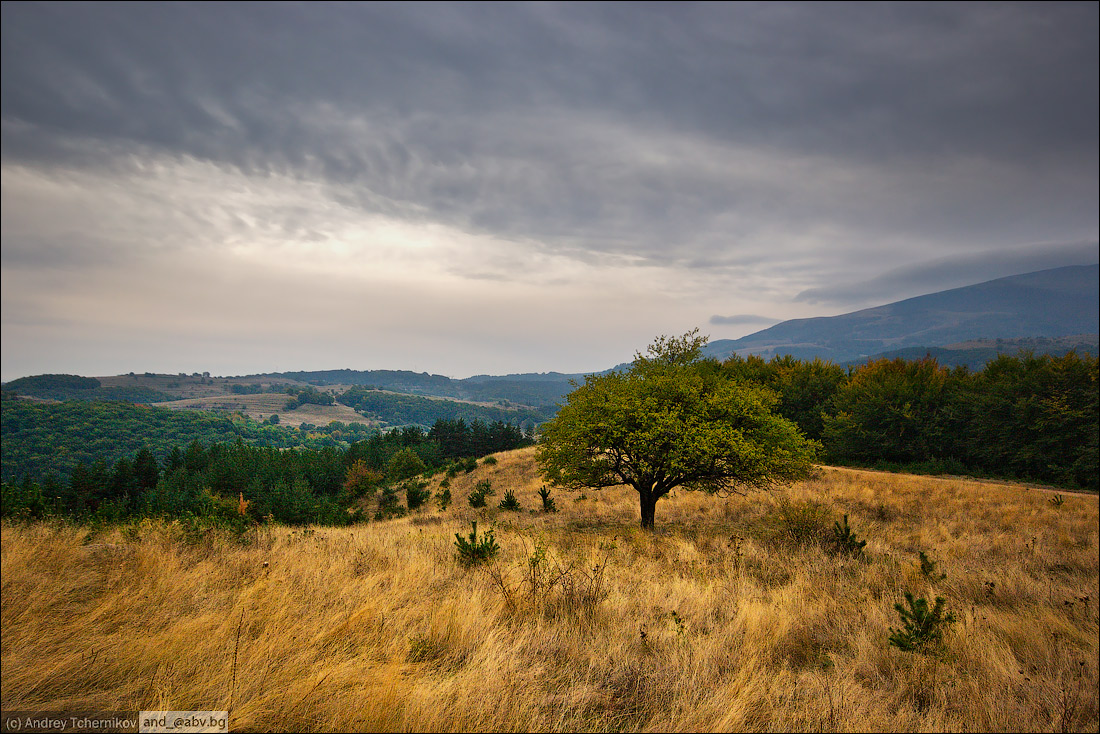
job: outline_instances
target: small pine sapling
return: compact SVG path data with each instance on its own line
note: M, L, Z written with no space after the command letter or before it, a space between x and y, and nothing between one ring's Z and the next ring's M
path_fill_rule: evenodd
M839 551L847 554L856 556L860 555L867 542L866 540L858 540L849 525L848 520L848 514L843 515L843 524L840 522L834 522L833 533L833 539L836 546Z
M456 539L455 544L457 551L457 558L460 564L467 567L482 565L488 562L499 553L500 548L495 539L493 530L486 531L479 540L477 536L477 523L473 520L471 533L466 539L460 533L455 534Z
M521 506L515 496L513 491L510 489L505 492L504 498L499 504L499 509L510 511L521 511Z
M476 485L474 489L469 496L468 500L471 507L479 508L486 506L486 498L496 493L492 488L490 480L480 480Z
M542 502L542 511L545 513L554 513L558 511L554 499L550 496L551 492L549 488L544 485L540 489L538 493Z
M441 511L445 511L449 506L452 500L451 490L447 487L444 487L443 490L436 495L436 501Z
M910 592L905 592L905 598L909 609L899 603L894 604L904 625L902 630L890 629L889 644L907 652L918 652L940 641L945 628L955 621L954 614L945 611L945 600L941 597L937 597L931 610L926 599L922 597L915 599Z

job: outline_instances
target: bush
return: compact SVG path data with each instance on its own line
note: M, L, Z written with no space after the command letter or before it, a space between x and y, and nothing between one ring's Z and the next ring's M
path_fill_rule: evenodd
M479 539L477 535L477 524L475 520L472 524L472 530L467 538L463 538L460 534L456 533L455 545L457 549L457 559L462 566L469 567L486 564L498 554L500 549L495 540L493 529L488 531Z
M428 483L420 481L410 481L405 484L406 496L406 504L409 511L415 510L425 504L431 495L430 491L426 489Z
M834 547L838 552L853 556L860 555L867 542L866 540L858 541L848 522L848 514L843 515L843 524L840 522L834 522L833 533L833 539Z
M508 489L506 492L503 500L499 504L499 509L510 511L521 511L521 507L512 490Z
M393 486L384 487L379 498L379 504L374 519L377 520L382 520L405 515L405 510L398 504L397 488Z
M773 510L764 520L770 526L770 530L777 535L780 541L796 545L823 544L827 537L827 519L829 514L828 509L816 502L792 502L787 496L780 496Z
M488 456L483 459L482 464L486 466L492 466L497 464L498 460L493 456Z
M496 493L492 488L490 480L481 480L476 484L474 489L469 496L469 503L471 507L479 508L486 506L486 498Z
M449 506L452 500L452 496L449 488L445 488L435 497L440 510L445 511Z
M540 488L539 493L542 503L542 511L545 513L553 513L558 511L554 500L550 495L551 493L548 487L544 486Z
M919 551L920 572L924 577L930 581L941 581L947 578L945 573L937 573L937 562L932 560L926 555L924 551Z
M954 615L945 611L945 600L941 597L936 597L933 607L929 609L928 603L923 597L914 599L910 592L904 592L908 608L899 603L894 604L904 625L902 630L890 629L889 644L903 651L919 652L939 642L942 638L943 631L947 626L955 621Z

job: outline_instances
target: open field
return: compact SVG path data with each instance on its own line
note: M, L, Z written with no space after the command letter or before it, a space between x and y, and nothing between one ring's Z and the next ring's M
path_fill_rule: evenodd
M680 492L658 504L655 534L639 530L636 495L630 489L555 495L559 513L541 514L532 450L525 448L449 480L454 502L446 512L435 506L405 518L342 529L261 527L241 537L192 533L179 524L152 523L97 532L62 524L2 527L2 701L4 709L167 710L230 709L233 730L499 730L1096 731L1098 727L1098 513L1096 496L1052 495L1010 485L825 469L818 477L784 490L721 499ZM905 590L929 599L941 595L957 620L926 653L903 652L887 643ZM502 551L491 567L466 570L455 561L454 534L469 532L471 520L494 530ZM829 552L828 531L843 514L866 545L860 558ZM493 482L492 509L472 510L465 498L482 478ZM507 487L514 490L523 512L495 510ZM921 575L918 550L937 561L936 575Z
M263 420L278 413L282 425L300 426L303 422L322 427L333 421L371 425L376 423L365 418L350 407L339 403L332 405L304 404L293 410L287 410L285 406L290 397L281 393L233 394L192 398L155 404L156 406L177 410L201 410L215 412L239 412L255 420Z

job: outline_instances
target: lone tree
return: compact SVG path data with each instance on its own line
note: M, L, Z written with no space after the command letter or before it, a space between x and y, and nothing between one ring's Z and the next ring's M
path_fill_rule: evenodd
M642 528L653 529L656 502L676 487L715 494L738 493L747 488L759 488L807 477L818 445L801 434L795 424L770 412L777 397L766 388L723 377L712 360L701 360L701 351L707 340L695 330L681 337L658 337L644 355L637 353L629 370L587 376L583 385L575 384L556 417L541 426L537 457L541 473L549 483L571 489L597 489L627 483L639 493Z

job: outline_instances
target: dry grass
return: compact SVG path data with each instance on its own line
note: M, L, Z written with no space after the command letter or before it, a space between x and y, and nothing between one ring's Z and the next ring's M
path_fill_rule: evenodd
M658 504L656 534L640 532L635 494L625 488L588 493L587 499L556 491L559 514L541 515L531 449L449 480L455 503L444 513L432 508L404 519L343 529L260 528L240 541L223 536L189 541L176 525L154 524L87 537L87 529L60 525L2 527L2 702L4 710L230 709L233 730L504 730L1097 731L1098 520L1096 496L1068 496L1059 508L1044 494L1009 486L833 471L781 492L722 500L683 492ZM943 596L958 618L938 651L905 654L887 644L889 628L901 626L893 605L908 590L925 597ZM490 569L463 570L454 560L454 533L468 532L471 519L495 528L502 555ZM817 525L845 515L867 546L861 559L825 553ZM472 510L465 499L476 480L490 478L498 500L512 487L525 511ZM922 549L938 562L947 579L930 581L920 574L916 553Z
M341 421L347 423L361 423L369 425L376 422L365 418L350 407L339 403L332 405L305 404L293 410L287 410L285 406L290 397L281 393L269 393L238 395L228 394L184 399L154 404L158 406L175 410L201 410L217 412L238 412L255 420L263 420L277 413L280 417L280 424L298 426L304 423L325 426L332 421Z

